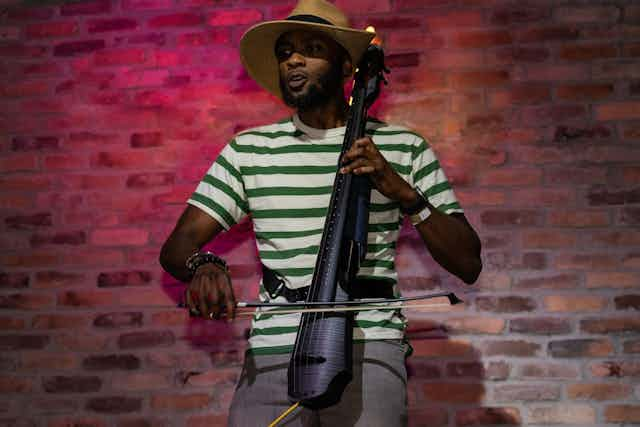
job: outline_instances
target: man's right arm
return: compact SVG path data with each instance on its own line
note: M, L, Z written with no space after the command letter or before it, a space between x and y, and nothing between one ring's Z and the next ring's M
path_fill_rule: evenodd
M225 305L228 317L232 318L235 310L235 299L228 274L221 268L212 264L205 264L199 267L193 275L186 267L186 259L199 250L205 244L215 237L223 228L221 224L212 217L200 209L189 204L178 221L174 229L162 247L159 261L163 268L176 279L189 284L189 291L187 295L187 304L191 310L198 310L203 317L219 317L220 309Z

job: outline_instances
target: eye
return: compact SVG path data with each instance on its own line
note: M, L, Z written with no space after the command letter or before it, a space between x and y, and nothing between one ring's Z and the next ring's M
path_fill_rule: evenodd
M276 47L275 54L278 61L281 62L287 59L291 56L292 52L292 50L291 46L285 45L281 45Z
M325 53L326 49L326 47L322 42L318 41L311 41L305 44L305 55L308 56L317 57L321 56Z

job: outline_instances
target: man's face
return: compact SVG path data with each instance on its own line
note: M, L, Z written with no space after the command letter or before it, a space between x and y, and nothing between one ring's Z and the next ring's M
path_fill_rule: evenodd
M281 36L276 44L275 52L279 65L280 86L284 102L289 106L303 112L327 104L336 96L342 95L344 53L338 44L328 37L320 33L304 31L292 31Z

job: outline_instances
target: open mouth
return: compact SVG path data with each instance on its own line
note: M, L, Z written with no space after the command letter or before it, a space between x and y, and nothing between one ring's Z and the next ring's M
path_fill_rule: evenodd
M293 90L299 90L305 85L308 80L307 76L305 74L298 72L296 72L289 75L287 81L289 88Z

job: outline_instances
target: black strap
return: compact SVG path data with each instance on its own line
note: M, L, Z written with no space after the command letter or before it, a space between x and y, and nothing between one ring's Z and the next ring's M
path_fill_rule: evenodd
M295 15L287 17L286 20L298 21L315 23L320 24L331 25L335 25L329 21L317 16L313 15L303 14L299 14L301 15Z
M279 296L283 296L289 302L305 301L310 286L294 289L286 287L284 280L280 274L262 264L263 280L263 284L265 289L271 298L274 299ZM349 291L349 295L354 299L375 298L394 298L393 286L393 282L388 280L367 278L356 278Z

